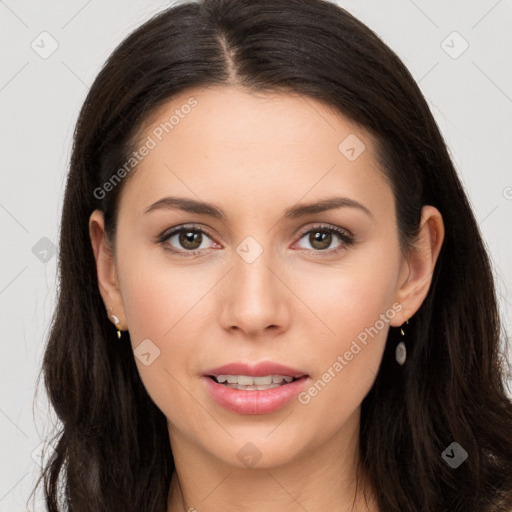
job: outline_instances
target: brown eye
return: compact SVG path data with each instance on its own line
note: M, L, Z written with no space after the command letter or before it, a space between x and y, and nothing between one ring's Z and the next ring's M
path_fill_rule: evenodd
M329 232L316 230L310 232L309 237L309 241L315 250L325 250L331 245L332 241L332 233L327 233Z
M300 240L306 239L312 249L310 250L326 253L331 253L336 252L354 244L355 240L353 236L343 229L329 226L318 226L303 233ZM333 248L330 246L338 239L338 245ZM302 245L301 249L310 249L307 247L303 247Z
M159 242L163 244L164 248L174 253L180 253L184 255L192 255L204 249L208 249L212 247L212 245L208 245L207 241L212 239L201 229L190 227L181 227L164 234L159 238Z
M178 240L182 247L189 250L195 250L199 248L201 244L202 238L202 233L197 231L190 230L180 230Z

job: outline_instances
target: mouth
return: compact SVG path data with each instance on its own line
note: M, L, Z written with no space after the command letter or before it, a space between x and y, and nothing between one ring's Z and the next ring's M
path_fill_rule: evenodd
M222 372L216 371L203 374L203 380L206 391L215 402L226 410L239 414L250 415L270 414L276 412L290 403L307 387L310 377L299 371L292 370L288 372L281 366L280 373L267 373L261 367L245 373L257 373L253 375L227 373L224 367ZM283 373L293 373L293 375L283 375ZM234 371L232 366L229 371ZM239 371L240 366L236 366Z
M255 391L253 390L263 391L269 389L285 386L298 380L305 379L309 376L305 375L297 377L283 375L249 376L246 375L221 375L206 375L215 382L229 388L248 391Z

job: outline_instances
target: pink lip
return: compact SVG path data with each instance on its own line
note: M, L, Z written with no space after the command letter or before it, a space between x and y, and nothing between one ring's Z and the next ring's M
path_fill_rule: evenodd
M309 375L306 372L269 361L264 361L254 365L242 362L235 362L223 365L206 371L202 374L208 376L229 375L261 376L272 375L291 376L298 379L298 378Z
M267 414L275 411L283 407L288 403L304 389L309 380L309 376L304 376L299 379L283 385L265 390L256 390L246 391L228 387L222 384L217 383L214 379L208 376L202 377L207 390L215 401L221 406L227 410L241 414ZM237 372L225 372L226 374L245 375L251 375L248 373L240 372L240 367L237 366ZM259 375L254 375L257 376L275 374L283 375L283 373L273 371L262 374L258 366ZM223 373L225 368L221 366Z

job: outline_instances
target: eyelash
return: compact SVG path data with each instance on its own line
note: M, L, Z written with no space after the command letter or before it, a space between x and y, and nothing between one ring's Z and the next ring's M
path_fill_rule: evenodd
M355 237L347 231L336 227L318 224L304 232L300 235L299 240L312 232L318 232L333 233L343 242L340 247L335 249L323 250L298 249L305 251L312 252L319 254L333 254L338 252L355 243ZM168 242L171 237L183 231L189 231L198 232L212 238L205 230L193 224L189 225L185 225L174 228L170 231L165 231L158 237L157 242L167 251L179 256L188 257L195 256L201 253L205 249L197 249L193 251L181 250L174 249Z

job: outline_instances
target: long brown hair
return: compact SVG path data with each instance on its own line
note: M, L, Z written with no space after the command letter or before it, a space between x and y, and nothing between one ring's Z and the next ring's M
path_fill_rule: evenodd
M174 463L165 416L151 400L139 377L130 343L114 343L115 329L107 317L97 284L96 269L88 229L89 215L97 208L104 212L107 233L113 240L119 195L128 176L108 194L94 194L126 161L135 147L140 127L158 107L185 89L202 85L237 84L256 91L285 91L298 93L324 102L371 133L377 142L381 164L394 193L401 245L408 249L417 235L422 205L433 205L442 213L446 233L427 298L407 327L407 364L398 368L394 360L398 329L390 328L383 360L374 384L362 403L360 437L360 472L370 483L382 512L424 511L437 512L509 512L512 508L512 404L505 392L505 360L498 349L506 340L501 328L491 266L477 223L437 125L420 90L401 60L367 27L343 9L324 0L205 0L174 5L155 16L127 37L111 55L91 87L78 118L63 207L60 237L58 302L42 365L46 390L60 421L55 433L56 457L47 463L37 485L43 480L48 511L85 511L165 512ZM455 440L469 455L457 469L450 467L440 455Z

